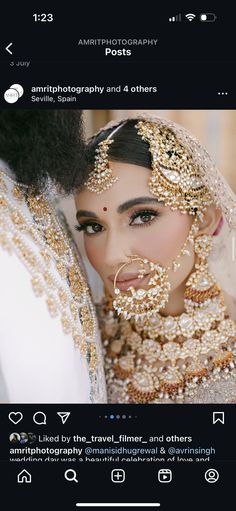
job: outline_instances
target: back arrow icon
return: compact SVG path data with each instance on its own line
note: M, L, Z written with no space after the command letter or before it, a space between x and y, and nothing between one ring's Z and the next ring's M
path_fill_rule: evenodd
M9 49L12 45L14 43L10 42L12 43L9 43L7 47L5 48L8 53L12 55L13 54L11 50Z

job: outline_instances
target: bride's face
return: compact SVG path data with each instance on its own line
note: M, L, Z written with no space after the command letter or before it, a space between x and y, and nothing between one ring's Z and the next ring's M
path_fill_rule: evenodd
M139 264L133 260L131 264L128 256L135 255L157 262L167 268L180 252L190 230L193 220L190 215L171 210L150 193L148 183L151 173L149 169L135 165L117 162L110 162L110 167L119 179L111 188L100 194L92 193L86 188L75 197L78 224L83 232L86 252L89 260L93 267L100 275L108 291L114 296L113 282L115 274L122 264L130 262L119 274L118 287L124 291L131 285L144 288L149 279L148 275L142 279L137 279ZM179 259L180 267L177 272L170 270L168 274L172 292L185 282L194 265L194 255L192 246L190 246L190 256L183 256Z

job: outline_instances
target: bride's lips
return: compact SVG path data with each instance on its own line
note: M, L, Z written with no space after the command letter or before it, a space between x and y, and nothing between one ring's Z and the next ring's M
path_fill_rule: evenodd
M118 278L116 282L116 287L120 289L120 291L127 291L130 286L134 287L134 288L138 287L142 284L143 284L146 278L149 274L145 274L143 278L142 279L138 278L138 274L136 273L126 273L119 277ZM107 278L114 283L114 281L115 275L111 275Z

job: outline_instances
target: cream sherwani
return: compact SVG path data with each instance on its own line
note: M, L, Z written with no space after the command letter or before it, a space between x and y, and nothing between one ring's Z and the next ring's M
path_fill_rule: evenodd
M97 370L97 379L92 381L88 360L75 345L71 334L65 333L59 317L51 317L44 296L36 296L32 288L31 277L28 269L14 250L10 254L4 243L6 232L6 224L2 225L0 220L0 386L0 398L1 402L20 403L77 403L106 402L106 396L99 334L96 326L94 342L96 346L98 355ZM3 183L5 192L13 208L15 207L32 223L33 219L25 201L18 203L12 195L13 182L0 176ZM41 249L34 240L27 237L27 244L36 256ZM51 270L60 286L60 276L52 261ZM0 167L11 177L15 177L2 161ZM78 327L83 335L81 322ZM2 209L3 220L5 214Z

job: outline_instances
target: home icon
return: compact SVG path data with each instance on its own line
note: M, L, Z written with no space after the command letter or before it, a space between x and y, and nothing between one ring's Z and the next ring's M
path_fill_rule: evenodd
M17 476L17 483L31 483L32 479L32 477L30 473L27 470L23 469Z

